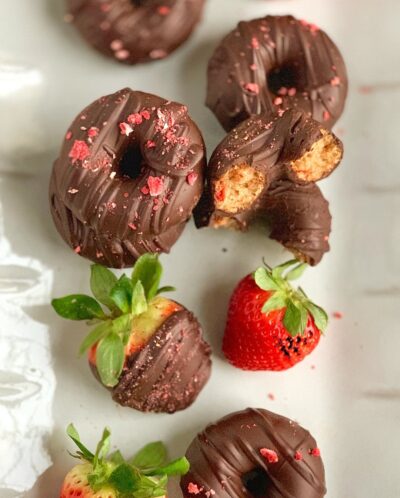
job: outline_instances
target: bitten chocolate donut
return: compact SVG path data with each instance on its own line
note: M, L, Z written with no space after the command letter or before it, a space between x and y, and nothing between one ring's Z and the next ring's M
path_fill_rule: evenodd
M208 163L206 188L201 200L195 210L195 220L198 227L211 226L215 228L226 227L244 230L257 217L265 218L271 222L272 237L294 252L297 257L313 265L317 264L329 249L328 238L330 232L331 220L328 204L314 182L326 177L339 165L343 155L343 146L339 139L321 124L299 111L291 109L272 118L267 114L251 117L233 129L217 147Z
M125 64L133 64L165 58L172 52L186 41L201 18L205 0L67 0L67 6L68 10L67 19L75 25L85 40L96 49L105 55Z
M251 115L263 113L273 114L289 108L294 108L302 110L330 129L343 112L348 86L348 80L345 64L339 50L326 33L313 24L298 20L291 16L268 16L264 18L239 23L236 29L227 35L216 50L209 63L208 70L208 88L206 105L212 110L224 128L228 131Z
M210 498L214 496L220 498L322 498L326 493L324 466L315 440L308 431L292 420L262 409L249 409L231 414L210 425L193 440L186 454L190 464L190 472L181 478L181 487L184 498Z
M52 214L57 230L70 247L78 254L106 266L119 268L132 265L140 254L168 252L183 230L203 190L203 170L206 164L204 143L201 133L188 115L186 106L149 94L125 89L111 95L98 99L79 114L67 132L59 156L54 165L50 183L50 201Z

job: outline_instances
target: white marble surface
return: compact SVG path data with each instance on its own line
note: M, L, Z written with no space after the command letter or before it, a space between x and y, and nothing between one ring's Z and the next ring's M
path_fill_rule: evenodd
M65 450L65 426L73 420L89 442L95 442L104 424L112 427L115 443L128 453L136 446L161 437L168 443L173 455L183 452L194 435L206 423L233 410L251 405L265 407L299 420L316 435L326 464L328 498L398 498L400 494L399 452L400 440L400 377L398 315L400 292L400 223L397 217L400 206L400 151L398 110L400 106L400 39L398 25L400 10L399 0L208 0L205 19L189 43L167 60L134 68L124 67L103 58L84 45L72 27L63 24L62 0L2 0L0 23L0 375L0 497L53 498L72 461ZM299 366L285 373L245 373L228 366L219 353L228 297L236 281L258 264L264 255L274 264L289 256L256 229L246 236L225 232L196 231L191 224L169 256L164 256L166 282L177 284L176 297L197 313L215 350L213 377L193 408L173 416L146 415L116 406L91 375L85 362L77 359L76 350L86 327L58 320L49 307L50 295L58 296L75 291L87 291L89 264L69 251L56 234L47 208L47 186L51 165L68 124L81 108L98 96L129 86L185 102L203 131L210 152L224 134L210 112L203 106L206 62L218 39L239 20L268 13L291 13L321 25L337 41L347 60L352 85L346 112L336 128L345 141L346 156L341 168L321 186L331 202L334 219L332 251L318 268L308 271L303 284L330 312L342 311L343 320L332 320L328 334L316 352ZM275 401L268 400L268 393L275 394Z

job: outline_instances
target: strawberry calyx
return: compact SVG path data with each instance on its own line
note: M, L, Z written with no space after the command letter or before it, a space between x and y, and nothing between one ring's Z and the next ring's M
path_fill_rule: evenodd
M275 310L285 309L283 323L288 333L293 337L304 334L309 317L311 316L317 328L324 333L328 323L328 315L323 309L310 300L304 291L301 287L295 289L290 282L302 276L308 265L297 260L291 260L273 268L266 264L255 271L253 275L255 281L258 287L270 293L262 308L262 312L267 315L271 312Z
M80 435L71 423L67 429L67 433L79 450L71 456L91 465L87 477L90 488L96 493L105 488L114 490L117 497L130 498L152 498L166 496L166 489L169 477L175 475L180 476L186 474L189 470L189 461L184 457L168 462L167 457L167 451L165 445L159 441L148 444L131 458L126 460L118 449L109 455L111 433L109 429L105 428L100 441L97 446L94 454L81 442Z
M85 320L94 326L82 343L79 351L81 355L88 351L95 346L96 366L102 383L108 387L113 387L118 383L123 367L125 359L125 352L132 338L132 334L138 334L138 343L146 341L155 329L154 324L160 325L159 312L160 307L168 308L169 300L164 299L165 303L161 304L160 293L176 290L170 286L159 288L163 270L157 255L146 253L139 258L134 266L130 277L123 273L119 278L107 268L97 264L91 266L90 288L94 297L82 294L75 294L52 300L53 309L62 317L71 320ZM154 321L155 314L159 320ZM139 326L135 327L137 320ZM166 318L167 314L161 314Z

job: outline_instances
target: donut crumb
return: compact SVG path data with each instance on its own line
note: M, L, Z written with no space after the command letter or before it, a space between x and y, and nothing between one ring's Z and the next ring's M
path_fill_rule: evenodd
M230 168L227 172L214 182L214 198L216 209L229 213L235 213L249 208L256 200L263 190L266 182L263 174L250 165L242 164Z
M218 215L214 215L212 218L211 223L210 223L212 227L217 229L221 228L225 228L237 230L240 230L241 228L238 222L233 218Z
M310 150L301 157L290 164L292 170L300 180L310 182L315 182L329 175L335 168L338 165L342 158L342 150L336 138L329 132L321 129L322 138L316 141L312 146Z

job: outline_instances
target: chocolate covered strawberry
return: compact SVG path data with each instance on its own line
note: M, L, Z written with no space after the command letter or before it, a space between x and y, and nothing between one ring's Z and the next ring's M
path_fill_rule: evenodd
M247 370L284 370L290 368L302 360L315 349L328 322L327 315L324 310L312 302L301 288L294 289L289 282L301 276L307 265L293 260L273 268L267 266L259 268L252 274L244 278L235 289L230 301L228 316L223 343L223 351L226 357L234 366Z
M156 255L145 254L138 259L129 278L124 273L119 279L108 269L99 265L92 265L90 284L94 297L78 294L51 301L55 311L62 317L73 320L87 320L94 326L80 347L80 354L88 353L89 363L96 377L111 390L113 399L120 404L143 411L166 412L171 413L185 408L193 402L209 378L211 366L210 347L203 339L200 325L194 315L182 305L159 295L175 289L171 287L159 287L163 269Z
M126 460L118 450L108 456L110 444L110 431L105 429L94 454L82 444L80 437L72 423L67 429L67 433L80 450L72 456L82 461L75 466L65 477L60 494L60 498L147 498L164 497L167 493L168 478L173 475L180 476L186 474L189 469L189 463L185 457L167 463L167 452L163 443L157 442L148 444L133 457Z

